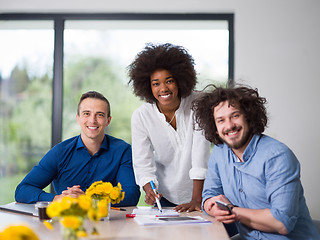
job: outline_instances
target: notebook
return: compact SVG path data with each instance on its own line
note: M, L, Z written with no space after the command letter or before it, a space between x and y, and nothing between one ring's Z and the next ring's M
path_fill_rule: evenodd
M32 216L38 217L38 212L36 208L35 209L35 204L28 204L22 203L12 202L4 205L0 205L0 210L10 211L12 212L24 214Z

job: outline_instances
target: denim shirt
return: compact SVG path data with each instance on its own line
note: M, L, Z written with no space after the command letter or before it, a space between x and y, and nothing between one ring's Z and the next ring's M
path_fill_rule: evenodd
M264 232L252 229L239 222L236 223L238 229L241 236L246 239L320 239L318 232L313 224L306 204L300 179L300 165L294 153L284 144L272 138L265 135L254 135L244 152L243 157L243 162L237 161L237 157L233 152L229 146L225 144L217 145L214 148L208 164L208 172L205 180L203 194L203 204L206 199L222 194L226 196L233 204L243 208L258 209L270 209L272 216L283 223L289 233L285 235Z

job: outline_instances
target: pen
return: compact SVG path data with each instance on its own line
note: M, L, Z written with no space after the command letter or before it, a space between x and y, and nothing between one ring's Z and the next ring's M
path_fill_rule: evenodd
M159 200L156 196L156 201L159 211L162 212L162 208ZM152 189L156 195L157 195L157 194L154 183L152 182L154 181L150 181L150 182Z
M115 210L126 211L126 209L122 208L115 207L111 207L112 210Z

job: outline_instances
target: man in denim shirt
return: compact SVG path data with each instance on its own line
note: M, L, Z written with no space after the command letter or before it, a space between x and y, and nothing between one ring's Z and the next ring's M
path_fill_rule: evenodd
M216 145L209 160L207 176L204 183L202 207L206 212L225 224L235 223L242 238L247 239L320 239L319 235L312 221L306 204L300 179L300 165L294 153L284 144L272 138L262 134L267 124L268 120L265 107L266 99L260 96L256 90L243 86L237 86L228 88L216 88L212 93L206 93L200 98L194 102L193 108L200 128L204 129L206 138ZM231 210L231 214L225 210L221 210L216 203L216 199L228 204Z

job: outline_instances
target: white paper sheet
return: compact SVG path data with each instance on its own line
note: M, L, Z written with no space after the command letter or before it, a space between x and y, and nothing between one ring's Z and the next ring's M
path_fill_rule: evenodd
M161 212L156 208L147 207L143 208L139 208L133 209L132 214L136 214L136 216L145 216L162 217L169 216L167 217L179 216L179 213L175 211L172 209L162 209L162 212Z

